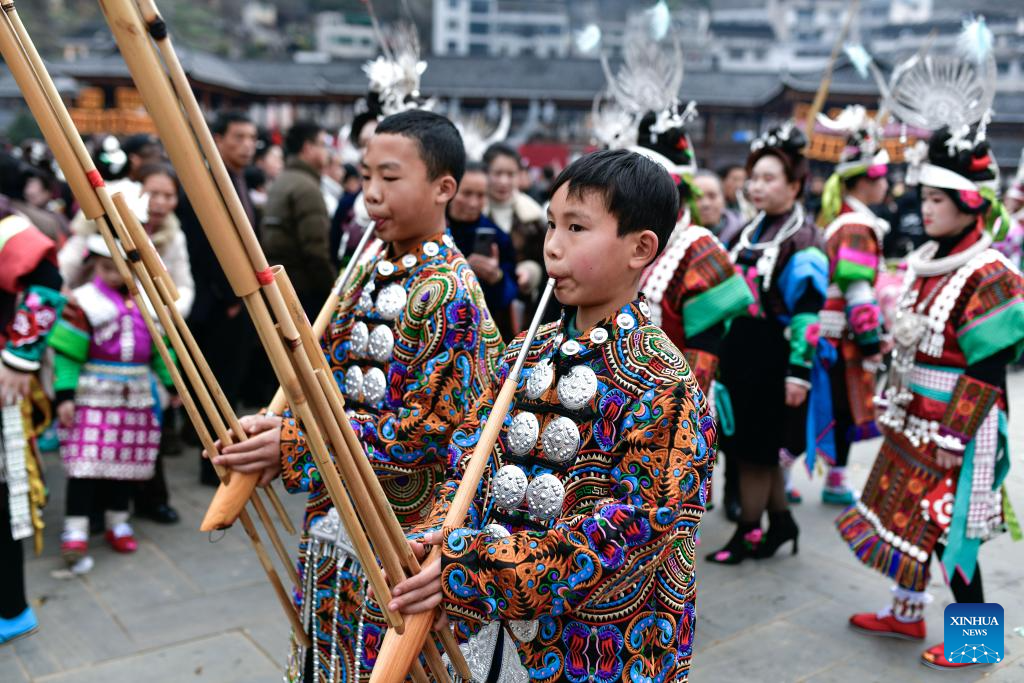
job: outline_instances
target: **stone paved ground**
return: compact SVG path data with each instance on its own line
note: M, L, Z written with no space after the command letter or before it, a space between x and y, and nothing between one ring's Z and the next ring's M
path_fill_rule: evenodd
M50 574L59 567L58 549L63 487L55 455L47 458L54 498L46 512L48 528L44 554L27 562L30 599L42 623L38 634L0 649L0 683L86 683L271 682L280 680L287 631L280 609L240 528L233 529L214 543L196 529L212 491L196 485L195 453L167 460L174 501L184 520L176 527L163 527L140 520L136 525L141 547L134 556L116 556L94 539L95 569L83 579L61 580ZM691 680L703 683L734 681L812 681L816 683L879 681L1023 681L1024 673L1024 543L1013 544L1004 536L984 548L981 559L987 596L1005 607L1008 657L1002 664L981 670L940 674L918 664L920 645L862 637L846 628L846 616L855 611L879 609L888 599L888 582L858 565L831 528L835 510L816 503L820 488L801 471L796 478L807 502L795 509L802 532L799 555L730 567L699 564L700 595L697 646ZM1024 515L1024 418L1010 421L1017 463L1010 480L1017 510ZM701 554L724 543L732 529L718 510L707 516ZM941 611L950 600L948 590L937 580L931 588L936 600L928 610L929 644L941 638ZM877 442L858 446L851 460L852 477L857 484L866 478ZM1011 377L1011 403L1017 415L1024 409L1024 373ZM294 519L300 517L301 499L284 496Z

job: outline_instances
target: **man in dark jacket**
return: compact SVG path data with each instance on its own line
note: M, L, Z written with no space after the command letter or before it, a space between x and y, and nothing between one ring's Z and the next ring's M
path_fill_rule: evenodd
M336 275L329 253L329 227L330 221L320 187L320 175L326 161L327 151L326 135L321 127L315 123L300 121L293 125L285 138L286 167L270 188L264 210L261 237L269 263L283 266L289 275L307 316L313 320L329 292Z
M255 331L241 301L233 292L191 204L182 191L176 212L186 237L196 294L188 325L229 400L237 407L243 378L255 351ZM244 168L252 163L256 147L257 127L244 113L228 111L220 114L211 126L213 137L250 222L254 217L244 178ZM201 458L200 481L214 487L219 481L208 460Z

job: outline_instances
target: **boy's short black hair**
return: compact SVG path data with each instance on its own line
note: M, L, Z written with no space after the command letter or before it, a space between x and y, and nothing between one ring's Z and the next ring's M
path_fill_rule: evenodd
M485 167L489 169L493 161L499 157L505 157L512 158L519 168L522 164L521 156L515 148L503 142L497 142L490 145L486 150L483 156L483 162Z
M218 114L210 128L212 134L217 135L222 135L226 134L231 125L235 123L253 124L252 119L246 114L240 111L234 110L228 110Z
M284 142L284 151L286 156L293 156L299 154L307 142L311 142L315 143L320 133L325 131L322 126L312 121L297 121L291 126L286 135Z
M444 175L451 175L459 183L465 171L466 155L461 135L449 119L435 113L422 110L410 110L386 117L378 125L375 135L388 134L404 136L417 142L421 158L426 166L428 179L432 181Z
M581 157L569 164L555 179L549 192L552 196L565 184L569 195L579 197L588 192L597 193L604 198L606 210L618 219L618 236L650 229L658 236L658 255L662 251L677 221L679 210L679 192L669 173L659 164L637 153L622 149L598 151Z

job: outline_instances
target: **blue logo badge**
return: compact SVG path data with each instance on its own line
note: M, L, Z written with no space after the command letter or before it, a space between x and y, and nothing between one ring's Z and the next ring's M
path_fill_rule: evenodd
M944 652L946 659L952 663L999 663L1005 655L1004 629L1004 611L1002 606L996 603L977 603L967 604L955 603L945 607L944 618Z

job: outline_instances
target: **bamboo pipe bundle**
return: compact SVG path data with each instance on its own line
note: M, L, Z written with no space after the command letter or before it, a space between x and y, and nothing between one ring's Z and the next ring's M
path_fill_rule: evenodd
M225 528L231 525L234 521L255 487L255 482L247 479L231 480L219 487L210 503L203 521L202 529ZM346 287L349 278L373 234L372 223L364 232L350 261L335 282L329 295L322 306L312 326L312 334L315 339L321 339ZM286 401L283 388L279 387L267 408L266 415L280 415L286 406ZM370 249L375 253L376 249ZM374 245L380 244L375 241Z
M138 306L148 330L178 389L187 413L196 423L205 444L212 448L213 441L201 426L202 419L185 382L173 361L148 308L147 301L159 301L149 279L148 297L140 293L133 277L132 268L118 248L119 237L133 263L141 264L145 258L135 246L149 241L140 227L135 241L130 237L117 207L107 191L59 96L12 3L3 4L4 16L0 24L0 50L39 125L87 216L96 220L116 265ZM309 642L300 621L247 513L242 521L271 583L296 631L296 636L300 641ZM165 293L166 304L176 312L173 300L178 294L168 286L170 279L160 263L159 281ZM284 548L265 514L261 514L275 547ZM186 355L184 347L179 344L175 349L179 356ZM121 210L134 220L123 200ZM286 567L292 567L286 553L282 557ZM144 277L141 281L145 287L148 280Z
M338 424L329 411L330 405L316 376L299 332L310 334L305 316L294 317L274 271L270 269L243 211L217 152L166 35L166 28L150 2L145 5L154 19L148 26L159 44L169 76L149 39L137 5L131 0L101 0L100 4L134 80L175 165L202 224L210 239L221 244L214 250L236 292L241 295L293 411L305 430L311 453L325 487L346 526L368 580L380 602L386 606L390 600L390 588L374 555L375 550L384 565L401 567L401 552L377 514L359 514L331 458L332 451L339 460L354 459L346 444L358 439L344 435L353 430L347 419ZM403 630L403 616L384 609L385 618L394 630ZM457 648L446 647L460 673L468 673ZM392 585L406 578L403 570L387 576ZM342 401L336 385L331 386L338 401ZM364 482L359 482L358 494L365 492ZM380 486L374 477L369 486ZM250 287L254 279L259 287Z
M466 519L515 393L520 373L555 284L555 280L549 279L539 301L537 312L524 339L522 347L514 365L499 391L463 474L462 479L443 522L442 529L460 528ZM370 679L371 683L397 683L404 680L432 625L434 617L430 611L411 615L407 620L405 632L401 634L390 630L385 635ZM435 546L425 562L440 558L441 551L439 546Z

